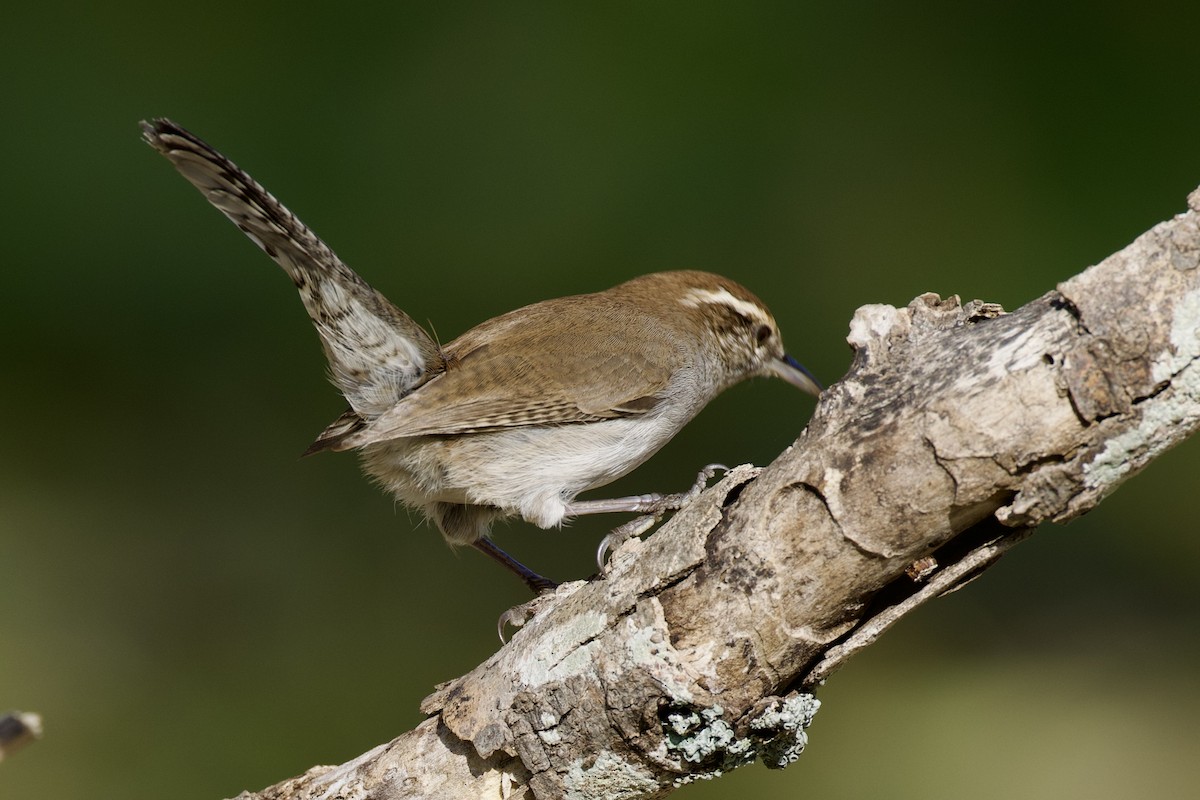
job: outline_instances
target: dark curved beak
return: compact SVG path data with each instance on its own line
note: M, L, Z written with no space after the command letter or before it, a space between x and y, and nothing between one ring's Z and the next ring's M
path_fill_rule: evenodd
M768 367L771 374L784 380L805 392L814 396L818 396L824 387L806 368L789 355L786 354L780 358L772 361Z

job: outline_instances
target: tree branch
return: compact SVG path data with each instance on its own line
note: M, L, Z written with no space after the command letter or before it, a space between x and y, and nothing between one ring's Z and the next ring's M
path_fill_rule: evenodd
M606 579L563 586L512 641L471 673L441 686L421 706L430 718L414 729L342 766L318 769L245 798L657 798L694 779L713 776L760 756L770 766L783 766L798 755L817 704L808 693L897 619L981 573L1043 521L1064 521L1084 512L1200 425L1200 196L1189 197L1190 211L1147 232L1128 247L1009 315L992 305L922 294L904 310L875 305L858 309L848 337L857 354L848 376L826 392L802 437L766 469L739 467L645 541L632 541L614 553Z
M24 746L41 737L42 733L41 716L35 713L12 711L0 716L0 761L4 760L7 756Z

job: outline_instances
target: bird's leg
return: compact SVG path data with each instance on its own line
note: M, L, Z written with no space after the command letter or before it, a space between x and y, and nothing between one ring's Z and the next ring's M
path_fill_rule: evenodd
M670 494L650 494L603 500L591 500L577 501L567 504L567 515L574 515L622 512L637 513L641 515L615 529L602 540L597 551L597 561L599 568L603 571L606 555L631 538L644 534L668 511L680 510L695 500L705 489L709 480L719 471L729 471L724 465L710 464L700 471L693 486L685 492Z
M535 594L540 595L553 591L559 584L542 576L509 555L488 538L484 537L472 542L473 547L496 561L522 579Z
M719 471L728 471L726 466L718 464L710 464L700 471L693 486L685 492L666 494L656 493L609 499L591 500L577 500L566 504L566 516L577 516L593 514L626 512L643 514L660 515L668 511L680 510L694 500L706 487L709 480Z

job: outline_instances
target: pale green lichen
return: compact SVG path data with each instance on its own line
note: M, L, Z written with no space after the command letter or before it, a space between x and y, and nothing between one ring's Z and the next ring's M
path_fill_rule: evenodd
M1163 353L1152 367L1152 375L1155 381L1169 380L1190 362L1200 357L1200 290L1193 290L1176 299L1173 306L1172 324L1170 334L1170 349Z
M795 694L785 698L777 698L757 716L749 721L749 736L738 737L730 724L723 719L723 710L719 705L706 709L682 709L668 714L665 719L666 749L691 764L704 766L674 780L675 785L711 779L760 757L768 768L782 768L795 761L808 743L805 729L810 725L821 703L810 694Z
M716 754L725 753L743 756L750 747L749 740L739 740L731 726L722 719L723 711L721 706L717 705L697 712L691 711L667 715L668 749L678 754L691 763L703 763Z
M666 749L690 763L707 766L676 778L673 783L678 786L696 781L713 779L728 771L753 761L755 754L752 740L735 736L735 731L722 717L724 712L722 706L716 705L710 708L698 710L684 710L668 714L665 723Z
M1172 391L1144 404L1142 415L1135 426L1107 441L1098 455L1083 468L1086 487L1107 494L1134 471L1177 442L1179 438L1163 434L1173 429L1191 429L1200 417L1200 290L1195 290L1180 297L1175 301L1170 334L1170 348L1165 349L1152 366L1152 376L1156 382L1170 381Z
M1194 365L1177 374L1172 382L1173 394L1168 397L1160 397L1145 405L1142 415L1135 426L1108 440L1094 459L1083 467L1085 487L1107 494L1116 488L1118 484L1162 452L1178 443L1179 438L1163 434L1175 428L1189 429L1195 426L1200 418L1200 368Z
M820 701L808 694L795 694L770 707L749 722L751 730L765 737L759 749L760 755L765 765L770 768L782 768L797 760L807 743L806 729L811 723L820 706Z
M665 623L661 621L661 607L655 602L653 606L657 618L650 624L639 625L631 616L624 623L632 628L625 636L628 660L642 672L652 677L675 701L684 704L694 702L690 687L691 678L679 663L673 649L662 633Z
M654 792L660 785L646 768L625 761L609 751L603 751L585 768L583 758L574 761L564 777L564 800L631 800Z
M536 688L552 681L562 681L571 676L587 673L595 664L595 637L606 629L608 618L604 613L589 610L574 616L560 629L544 639L542 645L532 649L513 666L520 682L530 688Z

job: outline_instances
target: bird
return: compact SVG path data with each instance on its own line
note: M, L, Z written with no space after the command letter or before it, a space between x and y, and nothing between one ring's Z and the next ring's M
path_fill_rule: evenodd
M822 384L784 349L776 321L764 303L738 282L709 272L679 269L642 275L602 291L544 300L484 321L443 346L369 284L247 173L191 132L167 118L142 121L143 138L287 273L296 287L328 359L330 379L350 405L304 453L357 450L366 474L404 505L423 514L452 546L471 545L516 574L537 594L557 586L500 549L490 538L491 525L501 518L519 517L541 528L553 528L583 514L629 512L658 515L688 501L714 472L706 467L690 493L591 500L576 499L631 472L658 451L723 390L753 376L775 376L816 397Z

